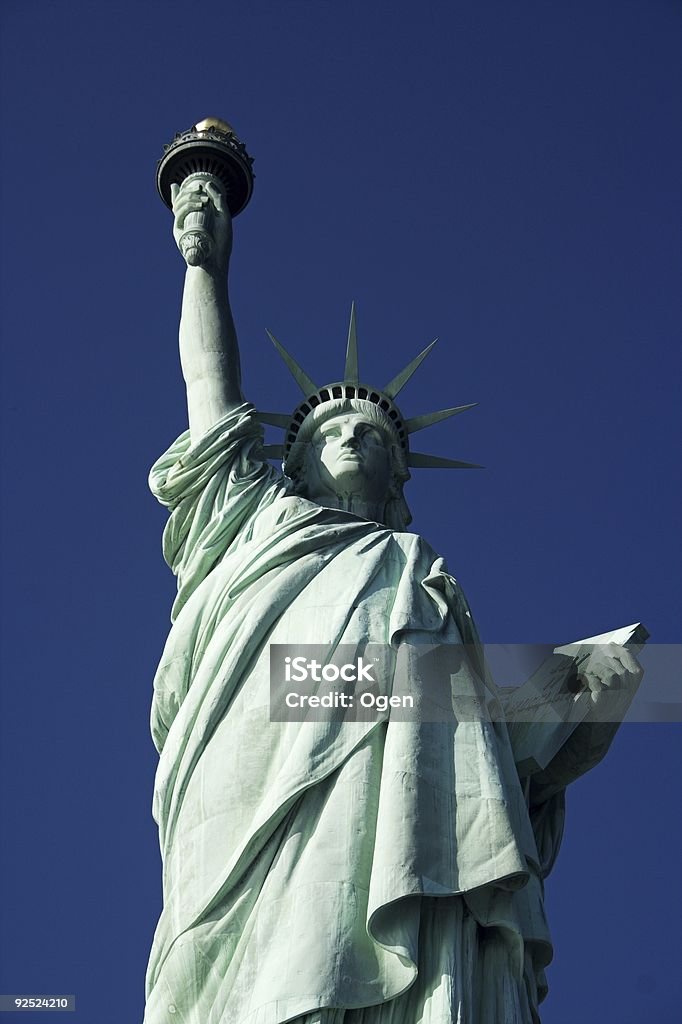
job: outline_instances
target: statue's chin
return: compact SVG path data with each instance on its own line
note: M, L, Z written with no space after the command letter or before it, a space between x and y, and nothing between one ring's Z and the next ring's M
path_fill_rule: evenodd
M361 500L373 500L368 492L371 488L367 476L365 466L358 460L347 459L339 462L333 467L331 489L340 497L346 500L352 497Z
M321 472L308 474L299 491L302 495L315 502L352 511L359 515L376 521L376 512L378 508L383 509L387 499L386 489L378 493L377 480L369 475L366 464L359 460L341 459L337 462L324 467Z

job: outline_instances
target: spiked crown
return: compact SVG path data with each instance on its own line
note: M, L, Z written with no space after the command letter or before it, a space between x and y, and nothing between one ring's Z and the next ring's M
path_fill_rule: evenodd
M305 396L291 415L279 413L259 412L258 417L261 422L285 428L284 444L264 445L266 457L279 458L286 462L303 422L317 407L339 399L359 399L371 402L380 409L391 423L405 453L408 466L415 468L482 468L476 464L410 451L408 439L409 435L447 418L472 408L478 403L473 403L437 411L408 419L404 418L394 400L435 345L437 338L421 352L382 389L360 382L355 307L352 303L343 379L320 387L315 383L271 333L267 333Z

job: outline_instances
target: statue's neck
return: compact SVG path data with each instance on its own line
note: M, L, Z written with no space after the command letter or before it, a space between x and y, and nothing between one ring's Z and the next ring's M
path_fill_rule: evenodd
M381 503L373 503L363 500L359 495L340 495L326 494L323 499L312 499L327 507L335 508L345 511L372 522L385 523L385 505Z

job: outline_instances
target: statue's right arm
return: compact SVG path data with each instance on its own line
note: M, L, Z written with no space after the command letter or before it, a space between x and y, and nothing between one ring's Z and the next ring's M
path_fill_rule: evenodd
M181 365L186 385L191 440L194 445L219 419L243 402L238 344L229 302L227 280L232 237L230 213L220 188L210 181L197 189L196 182L172 187L175 237L179 244L187 214L205 209L209 204L213 207L211 229L214 245L210 261L202 266L187 266L183 296L179 336Z

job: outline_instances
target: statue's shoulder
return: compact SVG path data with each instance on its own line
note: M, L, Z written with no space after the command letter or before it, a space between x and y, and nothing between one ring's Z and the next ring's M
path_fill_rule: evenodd
M396 544L407 554L415 555L418 554L431 559L433 561L438 560L443 561L442 557L438 554L429 542L421 535L415 532L401 531L392 531L392 535Z

